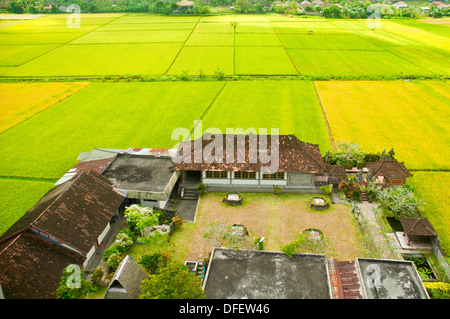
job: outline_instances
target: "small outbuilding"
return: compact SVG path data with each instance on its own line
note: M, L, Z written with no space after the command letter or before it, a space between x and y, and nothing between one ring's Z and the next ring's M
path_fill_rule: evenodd
M403 162L399 162L391 156L383 157L379 162L367 162L366 165L371 174L372 178L374 178L376 183L380 184L391 185L396 185L398 186L406 184L406 179L413 176L405 166Z
M138 299L141 292L140 286L141 286L143 280L147 279L148 277L141 267L133 260L131 256L127 255L121 263L117 269L105 294L104 299Z
M415 218L399 217L399 220L404 230L404 235L408 236L408 245L410 245L411 241L420 241L427 240L431 237L436 237L437 234L431 224L427 218Z

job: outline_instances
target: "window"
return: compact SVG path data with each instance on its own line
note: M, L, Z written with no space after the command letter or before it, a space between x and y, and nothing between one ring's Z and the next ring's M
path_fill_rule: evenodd
M285 173L283 172L277 172L279 173L269 174L263 174L262 178L265 179L266 179L283 180L285 176Z
M234 174L234 178L237 179L255 179L256 177L256 172L235 172Z
M227 178L227 171L206 171L206 178Z

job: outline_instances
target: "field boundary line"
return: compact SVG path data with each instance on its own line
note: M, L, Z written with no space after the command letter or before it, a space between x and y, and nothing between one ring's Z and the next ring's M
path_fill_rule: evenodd
M183 43L183 44L177 54L172 61L169 66L163 74L166 75L168 75L167 74L175 62L186 45L186 43L189 39L200 22L200 16L186 39ZM177 42L180 43L182 42Z
M53 49L42 54L33 58L33 59L27 61L15 67L17 68L21 66L31 62L39 58L64 46L69 44L73 41L102 27L116 20L121 17L120 15L120 17L116 17L116 18L106 23L101 25L97 28L89 31L65 43L62 43ZM25 33L28 34L34 34L32 33Z
M358 33L355 33L355 35L361 39L366 41L381 49L381 50L389 53L423 70L429 72L434 75L437 76L438 76L438 74L423 67L401 56L394 52L393 52L387 48L384 48L380 46L376 43L370 40L374 40L369 37L367 39L363 37ZM403 39L411 41L410 40L412 39L406 38L408 37L401 36Z
M279 35L272 23L271 24L273 29L284 50L288 57L298 74L298 75L302 75L297 67L297 66L292 59L286 47L279 36Z
M229 81L225 81L224 83L217 93L213 98L209 104L201 115L199 119L199 120L203 120L204 116L207 114L214 104L217 99L221 94L226 86L228 82ZM192 135L195 129L196 125L195 124L190 132L191 136Z
M88 83L82 87L79 88L61 99L57 101L56 101L47 107L43 109L39 110L33 114L19 122L10 127L9 127L2 131L0 131L0 135L19 125L29 120L35 116L51 108L57 104L65 100L74 94L78 93L79 92L92 84L92 82L86 82L84 83ZM67 82L44 82L47 83L69 83ZM83 83L83 81L75 81L71 83ZM0 176L1 179L3 177L1 176ZM9 82L4 82L7 83Z
M12 180L32 181L41 182L50 182L55 183L60 179L56 178L45 178L39 177L41 178L35 177L16 176L4 176L0 175L0 179L5 180L7 179Z
M323 117L326 125L329 136L330 141L332 148L334 152L337 152L337 148L334 141L329 123L326 112L321 99L316 83L316 81L312 81L315 89L316 95L318 99Z

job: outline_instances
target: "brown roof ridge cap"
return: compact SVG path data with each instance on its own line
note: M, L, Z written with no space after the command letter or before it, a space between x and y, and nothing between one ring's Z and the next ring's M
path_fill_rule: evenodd
M34 221L31 222L30 226L35 224L49 209L52 205L60 199L63 194L64 194L70 189L74 186L74 183L86 172L83 172L74 176L75 179L70 181L70 185L53 200L34 220Z
M54 235L49 233L46 231L41 229L41 228L33 226L33 228L34 228L40 232L45 233L45 234L50 236L56 239L62 243L79 252L85 255L87 255L87 252L84 251L63 240L58 237L54 236ZM47 242L49 242L48 240Z
M0 244L5 242L14 237L15 236L21 235L23 232L31 228L32 225L31 224L21 229L6 237L2 239L0 239Z
M314 144L301 141L293 134L291 135L294 136L297 141L297 143L302 150L315 162L326 172L327 172L327 170L326 163L323 163L323 165L316 160L308 151L301 146L301 143L305 143L316 146L319 148L319 153L320 151L319 145L318 144Z
M22 231L17 232L12 235L7 237L1 241L0 242L1 243L6 241L11 238L15 236L16 238L13 239L9 244L4 247L4 249L0 251L0 255L6 251L10 246L16 242L26 229L30 227L29 225L28 227L21 230Z

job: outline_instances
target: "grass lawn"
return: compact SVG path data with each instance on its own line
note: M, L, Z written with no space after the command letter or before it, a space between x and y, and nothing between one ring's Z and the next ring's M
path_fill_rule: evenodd
M225 87L203 119L203 129L214 127L219 129L226 134L226 128L253 128L258 131L262 128L266 128L269 135L272 128L278 128L280 134L295 134L300 140L311 143L318 144L323 153L331 149L330 139L316 94L313 83L308 81L239 81L237 82L227 82Z
M0 115L0 133L9 128L32 116L37 112L41 111L55 104L87 86L90 82L64 82L58 83L40 82L34 83L0 83L0 100L2 103L2 112Z
M158 148L172 148L176 142L171 139L172 131L178 127L192 129L195 120L199 118L222 86L222 82L160 82L148 83L136 82L108 83L98 82L92 84L61 102L0 134L0 176L21 176L47 178L59 178L74 165L80 152L89 151L96 147L113 148L143 147Z
M328 120L334 141L348 140L360 144L366 152L379 152L393 148L396 154L396 158L405 162L406 167L410 169L450 169L448 159L450 155L448 147L450 141L447 133L450 128L449 122L448 103L450 96L447 82L431 81L396 82L376 81L317 81L316 86Z
M448 193L450 190L450 185L449 180L450 176L450 172L413 172L414 176L408 179L407 184L413 186L415 195L421 199L427 204L421 211L421 216L428 218L439 237L441 247L446 255L450 256L450 213L448 209L450 205L450 201L448 197Z
M262 194L244 193L244 205L232 207L222 203L222 198L226 195L223 193L206 193L201 197L196 218L196 222L191 226L195 229L188 229L190 237L186 242L189 247L185 260L197 260L205 258L211 251L213 247L203 237L208 225L213 222L223 220L230 224L241 224L246 226L251 236L258 237L265 237L264 244L264 250L279 250L286 244L295 239L296 235L309 228L315 228L320 230L333 241L334 246L341 260L350 260L356 257L361 257L363 253L358 243L359 230L353 222L351 214L347 205L332 205L329 209L320 212L309 209L308 202L311 195L305 194Z
M133 74L164 74L179 51L182 45L178 43L143 43L139 44L101 44L95 45L91 44L81 45L65 45L35 59L5 74L11 76L57 76L110 75Z
M54 186L54 182L40 181L29 181L12 179L0 178L0 226L0 236L33 206Z

